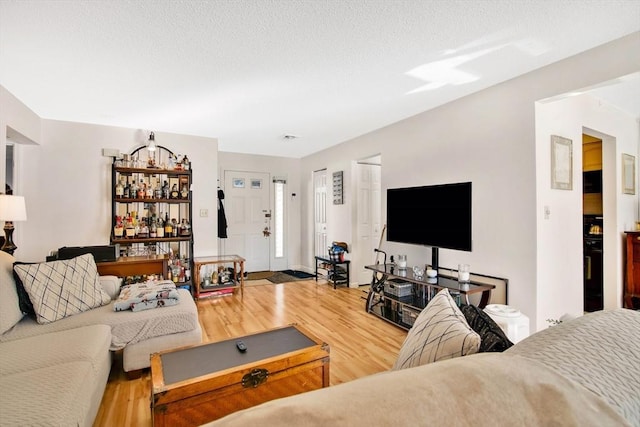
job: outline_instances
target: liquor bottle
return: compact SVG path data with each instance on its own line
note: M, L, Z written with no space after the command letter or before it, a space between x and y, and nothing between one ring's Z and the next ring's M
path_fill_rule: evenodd
M157 222L157 238L163 238L165 235L164 222L162 218L163 217L158 217Z
M184 262L185 270L185 279L187 282L191 280L191 274L190 265L189 261L185 258Z
M131 214L129 214L126 221L125 232L125 236L128 238L134 238L135 236L135 228L133 224L133 220L131 216Z
M182 199L188 199L188 195L189 195L188 191L187 186L185 183L182 187L182 189L180 195Z
M190 162L186 154L182 160L182 166L185 171L189 170L190 168Z
M146 218L141 218L139 230L138 235L139 238L149 238L149 229L147 223Z
M149 180L149 184L146 189L146 192L145 197L148 199L152 199L154 195L154 189L153 184L151 180Z
M121 216L116 216L115 224L114 229L114 237L117 238L121 238L123 237L124 229L124 225Z
M179 197L179 193L178 188L176 183L174 183L171 188L171 192L170 197L172 199L178 199Z
M161 199L163 196L163 191L162 187L160 183L160 179L157 179L155 188L154 197L156 199Z
M142 199L144 199L146 196L146 185L142 179L140 179L140 182L138 188L137 194L137 198Z
M157 236L157 223L155 219L155 215L151 218L150 222L149 231L149 237L152 238L156 238Z
M168 199L170 198L170 190L168 182L165 180L162 188L163 198Z
M135 180L133 180L130 190L130 197L133 198L137 198L138 188L138 186Z
M172 234L170 234L174 237L177 237L178 235L178 226L177 222L175 218L173 218L171 222L172 222Z
M120 177L120 179L116 185L115 190L115 194L116 198L123 198L124 196L124 192L123 177Z
M128 182L125 182L124 192L123 194L123 198L130 198L131 196L131 188Z
M187 220L183 218L180 225L180 235L183 236L189 236L191 232L191 228L189 223L188 220Z
M166 213L165 216L165 237L170 237L172 236L173 228L173 224L168 218L168 213Z

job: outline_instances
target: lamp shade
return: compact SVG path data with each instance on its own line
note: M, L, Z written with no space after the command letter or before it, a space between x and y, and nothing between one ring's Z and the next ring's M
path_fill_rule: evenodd
M0 221L26 221L27 219L25 201L24 196L8 195L0 195Z

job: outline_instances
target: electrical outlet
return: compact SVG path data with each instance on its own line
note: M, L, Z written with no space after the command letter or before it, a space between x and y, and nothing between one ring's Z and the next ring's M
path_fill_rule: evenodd
M208 217L208 209L200 209L200 217Z

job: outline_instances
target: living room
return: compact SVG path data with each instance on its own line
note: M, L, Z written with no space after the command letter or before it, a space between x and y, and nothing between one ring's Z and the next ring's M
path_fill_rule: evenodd
M473 252L441 251L441 265L452 267L461 262L469 263L475 272L510 278L509 301L528 315L536 330L546 327L546 319L581 311L582 254L581 250L580 193L552 191L546 181L550 171L549 136L557 132L579 142L583 126L611 135L626 135L617 139L616 153L638 153L638 131L634 118L600 108L600 103L587 95L566 101L591 106L603 117L589 116L590 123L580 120L569 132L536 122L546 104L535 104L540 100L637 72L637 58L630 54L638 45L637 33L370 133L301 159L275 158L217 151L217 139L157 132L157 140L179 152L188 153L194 165L194 210L207 209L211 214L208 218L194 217L194 235L213 237L195 240L196 256L217 255L215 182L221 169L250 161L273 175L290 175L289 191L299 195L291 206L291 217L300 216L288 233L291 247L290 267L312 271L313 263L310 217L313 210L311 175L314 170L345 171L346 203L329 207L329 240L347 240L353 233L351 222L342 220L353 207L350 172L354 161L379 152L383 157L382 180L384 188L473 180L476 222ZM18 146L18 193L26 197L30 219L16 229L19 259L27 261L42 261L50 251L66 245L107 245L110 233L109 185L110 158L101 157L101 148L108 147L127 152L144 142L139 130L42 119L4 88L0 91L3 112L0 125L8 131L0 137L1 153L9 139L30 141ZM617 212L612 234L620 235L637 220L638 195L618 195L614 204ZM387 245L389 253L407 253L411 263L431 260L429 248ZM621 268L613 276L605 307L615 307L621 299L623 278ZM596 60L608 62L613 65L584 73L582 65ZM621 266L623 257L619 243L613 242L616 258L615 265ZM551 205L550 221L542 219L544 205ZM571 80L557 80L555 75L572 75ZM435 146L425 141L447 141ZM581 153L574 152L577 163Z
M610 172L618 189L621 153L639 155L640 133L636 118L588 94L570 97L560 96L621 78L637 78L640 71L640 32L636 32L416 115L388 123L382 127L299 159L219 150L218 138L156 131L156 139L176 152L187 153L192 161L194 212L208 210L208 217L194 216L195 256L221 254L217 233L216 183L224 169L249 168L288 178L287 192L298 194L289 204L288 248L290 268L313 271L313 172L322 169L345 172L345 204L328 206L329 240L355 240L354 223L349 220L354 210L354 165L359 159L381 155L383 189L407 186L465 181L474 182L474 233L473 252L441 251L439 264L451 267L467 262L475 272L509 278L508 303L517 307L531 319L531 333L548 327L547 319L557 319L565 313L582 313L582 201L580 191L559 191L550 188L551 162L550 135L561 135L574 141L573 161L580 164L581 152L576 149L585 128L611 138ZM0 129L6 130L0 134L0 177L4 177L4 155L7 144L16 144L17 185L15 193L25 196L29 221L17 223L15 237L19 261L42 262L50 251L66 245L107 245L110 233L111 158L101 156L102 147L128 152L145 143L146 137L136 126L131 128L54 120L40 116L6 88L0 85ZM638 221L638 195L616 193L610 204L612 222L608 224L607 235L616 236L605 243L611 246L605 302L605 309L620 308L623 283L622 235ZM384 249L391 254L407 254L411 264L428 262L431 258L430 248L384 243ZM581 178L574 168L573 188L581 188Z

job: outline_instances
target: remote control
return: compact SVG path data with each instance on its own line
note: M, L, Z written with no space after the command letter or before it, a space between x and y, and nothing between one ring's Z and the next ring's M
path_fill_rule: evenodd
M247 348L246 344L242 341L240 340L236 342L236 346L239 351L242 352L246 352Z

